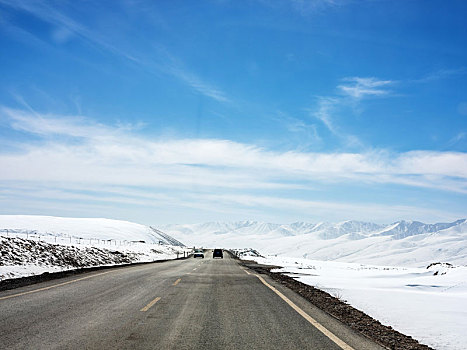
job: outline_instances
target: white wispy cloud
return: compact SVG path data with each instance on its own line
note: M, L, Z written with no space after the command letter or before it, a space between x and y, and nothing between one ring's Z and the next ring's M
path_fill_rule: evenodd
M316 147L322 145L322 139L318 133L316 123L310 123L306 120L301 119L299 118L293 117L281 111L276 111L271 118L273 120L279 123L285 127L287 131L293 134L293 143L296 144L298 143L301 149L306 149L310 147Z
M449 145L455 145L463 141L467 140L467 132L463 131L462 131L458 133L449 141Z
M50 114L42 114L38 113L33 110L20 110L1 107L0 112L2 115L10 120L12 128L18 130L39 135L46 136L57 135L73 137L91 138L95 136L104 137L118 133L118 128L111 128L98 123L81 116L58 116Z
M23 11L28 13L56 27L56 31L66 31L68 36L74 35L107 51L131 61L139 64L139 60L126 52L111 44L106 40L97 32L89 29L85 26L69 17L50 4L52 3L45 1L32 1L22 0L18 1L6 0L0 0L0 3L16 10Z
M229 102L229 100L224 92L218 88L211 85L205 82L195 74L186 70L184 70L179 67L172 67L171 71L174 76L178 78L182 81L186 83L195 90L204 95L220 102Z
M18 1L6 0L0 0L0 3L16 10L27 12L46 22L51 24L56 27L52 35L52 39L56 42L64 42L68 40L73 36L85 41L97 47L145 70L149 73L166 74L170 75L199 93L220 102L226 102L230 101L225 92L211 83L207 82L195 73L184 66L179 59L175 59L173 55L163 54L165 59L171 57L170 62L166 62L156 61L149 57L144 56L128 48L121 48L104 35L98 31L88 27L72 18L68 16L57 8L47 1L32 1L22 0ZM157 51L168 53L167 49Z
M333 97L318 97L318 107L316 111L312 111L312 115L319 120L332 132L336 134L338 132L334 124L332 116L338 106L341 102L340 99Z
M348 202L324 201L319 201L290 198L282 198L269 196L245 195L217 195L206 195L205 199L214 201L220 206L231 203L253 209L260 207L265 207L274 209L285 210L292 208L302 215L306 213L313 213L314 217L321 218L325 217L329 220L336 221L342 220L342 217L353 218L364 221L368 219L368 213L371 213L371 218L377 222L385 222L388 218L388 212L394 217L403 218L411 220L415 217L427 217L433 220L445 220L449 218L453 220L457 219L463 215L462 213L454 213L442 210L437 210L412 206L402 205L363 204Z
M204 95L220 102L229 102L230 100L222 90L208 83L192 72L186 69L181 61L169 52L168 52L166 48L160 46L156 48L158 52L163 58L164 63L159 64L162 71L171 75L177 78L195 90Z
M350 107L354 109L358 107L364 98L389 95L391 91L386 88L396 82L389 80L381 80L374 77L348 77L341 80L343 82L336 87L339 93L329 96L319 96L316 98L317 102L316 107L308 110L311 116L321 121L326 128L333 134L343 140L346 146L351 147L361 147L362 143L358 137L347 132L340 127L336 121L336 117L341 113L342 109Z
M368 96L380 96L389 94L391 92L387 88L387 86L392 84L395 82L388 80L380 80L373 77L366 78L360 77L350 77L344 79L344 84L338 85L338 89L345 95L347 95L355 99L361 99Z
M275 151L254 145L219 139L175 139L142 137L132 129L100 124L84 117L43 114L27 110L18 110L2 107L0 111L0 120L26 135L35 135L34 141L10 142L9 151L0 151L0 203L14 202L19 204L21 198L30 204L31 199L39 203L51 200L89 202L98 207L133 205L150 208L165 206L228 213L251 213L255 210L274 208L280 211L289 205L302 212L327 212L329 216L337 210L343 210L340 214L355 218L361 208L367 216L385 215L394 217L410 210L415 213L417 208L407 207L382 206L378 209L370 204L359 204L358 200L346 203L298 198L295 194L318 187L323 184L363 185L367 186L393 184L409 187L434 189L465 194L467 190L467 154L462 152L413 151L398 154L382 150L359 153L326 153L291 151ZM418 213L428 215L429 209L419 209Z
M453 77L455 77L467 74L467 67L459 67L461 68L443 69L437 70L428 74L421 78L409 80L408 82L413 83L427 83L436 81Z
M75 216L103 215L109 217L120 217L136 221L147 215L153 219L148 224L156 222L197 222L205 220L212 220L212 212L228 220L251 218L276 221L284 220L278 213L287 213L285 220L305 219L311 221L323 220L340 221L344 218L367 221L371 217L371 221L388 223L394 221L394 218L411 220L418 218L433 221L454 220L466 214L461 211L458 212L440 209L433 209L407 205L392 205L356 203L350 200L345 202L339 201L312 200L251 194L234 194L192 193L185 191L167 194L161 194L154 191L136 191L126 188L115 188L108 186L101 186L92 189L92 194L87 193L88 187L75 187L73 191L56 185L52 187L24 186L15 186L5 189L0 181L0 204L21 212L32 210L35 213L48 215L52 212L60 215ZM180 207L197 213L188 219L180 214ZM127 209L138 207L139 216ZM277 214L272 216L264 213L271 211ZM203 212L210 213L204 219Z
M342 98L336 97L317 97L317 106L313 109L307 109L311 116L321 121L326 128L334 135L338 137L343 142L346 147L361 147L362 143L358 137L342 130L335 122L335 116L339 111L345 104Z
M467 154L459 152L414 151L396 154L380 151L361 153L323 153L288 151L281 152L265 149L254 145L215 139L147 139L120 128L94 123L83 117L51 116L20 110L1 108L2 117L8 119L11 126L16 129L42 136L45 141L43 146L22 144L23 153L0 153L0 161L4 170L0 173L0 179L6 180L77 181L106 182L127 185L167 186L192 185L241 188L246 187L277 188L289 186L300 186L309 181L358 181L388 183L409 183L415 186L444 188L445 180L449 180L452 191L467 192ZM56 139L57 135L77 138L71 141Z

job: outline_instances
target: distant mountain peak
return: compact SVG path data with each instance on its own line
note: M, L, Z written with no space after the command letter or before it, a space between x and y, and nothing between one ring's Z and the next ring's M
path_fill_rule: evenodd
M348 220L336 223L324 222L311 223L300 221L289 224L278 224L254 221L250 221L211 224L179 225L166 225L159 228L186 243L200 244L206 247L222 246L228 248L253 248L264 254L269 254L287 257L291 256L310 259L329 260L386 265L425 266L433 262L440 261L467 264L467 221L462 219L449 223L428 224L411 220L402 220L389 224L378 224L364 221Z
M327 240L337 238L346 235L355 239L359 239L372 236L390 236L395 239L400 239L411 236L427 233L431 233L450 228L465 223L467 219L461 219L451 223L446 223L426 224L422 222L410 220L401 220L388 225L380 224L364 221L350 220L342 221L337 223L325 222L310 223L301 221L288 224L280 224L249 220L226 222L211 222L189 225L163 225L160 229L179 230L185 233L202 234L231 235L249 236L247 235L279 237L283 236L314 235L318 238Z

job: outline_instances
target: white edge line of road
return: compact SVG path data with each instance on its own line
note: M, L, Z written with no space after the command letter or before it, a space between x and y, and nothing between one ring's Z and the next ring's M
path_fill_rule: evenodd
M253 274L244 269L244 270L248 275L252 275L258 278L261 282L275 293L282 299L291 307L305 319L316 328L331 340L343 350L356 350L343 341L313 318L304 311L283 294L278 290L274 287L265 281L264 278L256 274Z

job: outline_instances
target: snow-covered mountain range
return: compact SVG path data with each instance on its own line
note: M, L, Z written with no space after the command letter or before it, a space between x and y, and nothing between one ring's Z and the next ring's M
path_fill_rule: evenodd
M383 235L392 236L398 239L420 234L436 232L453 227L459 227L467 222L466 218L450 223L445 223L427 224L415 221L399 221L389 225L382 225L369 222L353 221L346 221L338 223L333 223L323 222L317 223L297 222L290 224L277 224L252 221L222 222L212 222L196 224L173 224L158 226L163 230L185 234L194 234L199 235L207 234L220 235L225 234L248 235L289 236L293 236L305 234L316 234L322 239L330 239L339 237L348 234L357 234L356 239L365 237Z
M375 224L370 222L348 221L337 223L314 223L298 222L290 224L276 224L253 221L225 222L213 222L198 224L182 224L150 226L124 221L105 219L84 219L38 216L12 215L0 215L0 234L13 236L15 232L62 237L87 240L94 245L94 239L119 241L118 245L125 241L143 241L147 243L159 243L174 246L183 243L189 246L236 248L253 248L264 254L311 259L361 263L366 264L421 267L436 262L448 262L454 264L467 265L467 219L447 223L427 224L415 221L401 221L388 225Z
M189 245L200 245L208 247L244 248L248 246L266 254L310 258L315 259L365 263L381 265L422 266L439 261L457 264L467 264L467 220L463 219L449 223L427 224L415 221L401 221L388 225L384 225L367 222L347 221L336 223L314 223L298 222L290 224L275 224L252 221L243 221L227 223L213 222L198 224L179 224L158 226L160 229Z

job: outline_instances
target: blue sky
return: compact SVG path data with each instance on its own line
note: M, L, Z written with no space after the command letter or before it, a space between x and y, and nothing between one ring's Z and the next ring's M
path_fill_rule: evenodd
M463 1L307 0L113 1L34 1L0 0L0 213L120 218L149 224L253 219L276 222L362 220L381 222L411 219L429 222L452 220L467 216L467 3Z

